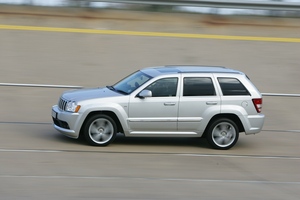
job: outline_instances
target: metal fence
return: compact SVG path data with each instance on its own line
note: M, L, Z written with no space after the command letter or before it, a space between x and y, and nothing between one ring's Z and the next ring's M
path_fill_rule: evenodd
M49 2L47 5L47 1L24 0L20 0L18 4L25 5L41 5L46 6L48 5L53 6L57 5L76 6L88 7L95 3L101 2L104 3L113 3L130 4L134 4L154 6L186 6L199 7L222 8L247 9L261 10L290 11L300 11L300 2L287 2L284 0L270 0L258 1L244 0L246 1L238 0L61 0L54 4ZM13 4L14 1L4 0L3 2L7 4Z
M290 11L300 11L300 2L295 2L273 1L255 1L227 0L229 1L221 0L79 0L78 2L88 3L97 2L119 3L130 4L154 5L167 6L186 6L201 7L224 8L247 9L267 10Z

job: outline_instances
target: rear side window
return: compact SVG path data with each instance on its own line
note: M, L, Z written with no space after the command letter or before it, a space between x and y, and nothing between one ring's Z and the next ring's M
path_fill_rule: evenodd
M218 78L219 83L222 90L223 95L225 96L229 96L246 95L250 95L250 94L246 88L238 79L234 78Z
M211 78L205 77L185 77L184 80L183 96L214 96L216 95L214 86L212 81Z

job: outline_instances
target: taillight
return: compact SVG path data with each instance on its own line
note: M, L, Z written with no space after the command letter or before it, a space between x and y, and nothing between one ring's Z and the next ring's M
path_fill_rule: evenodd
M258 98L256 99L252 99L252 100L257 112L260 113L262 108L262 98Z

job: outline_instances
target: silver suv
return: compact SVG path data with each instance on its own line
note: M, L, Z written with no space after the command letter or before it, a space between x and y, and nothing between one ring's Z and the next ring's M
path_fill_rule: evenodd
M261 131L265 116L261 114L262 104L262 97L260 93L244 73L235 70L222 67L180 66L165 66L159 67L146 68L135 72L114 85L98 88L68 91L62 94L57 105L52 106L52 116L55 129L67 136L73 138L78 138L81 134L90 145L105 146L112 142L118 133L122 133L126 136L131 137L205 137L212 147L218 149L229 149L235 145L239 137L239 133L254 134Z

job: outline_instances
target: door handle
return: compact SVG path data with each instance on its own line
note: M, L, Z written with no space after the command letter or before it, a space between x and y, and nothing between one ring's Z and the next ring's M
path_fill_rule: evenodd
M206 105L215 105L219 104L215 101L210 101L206 102Z
M166 106L173 106L177 103L173 102L168 102L163 104Z

